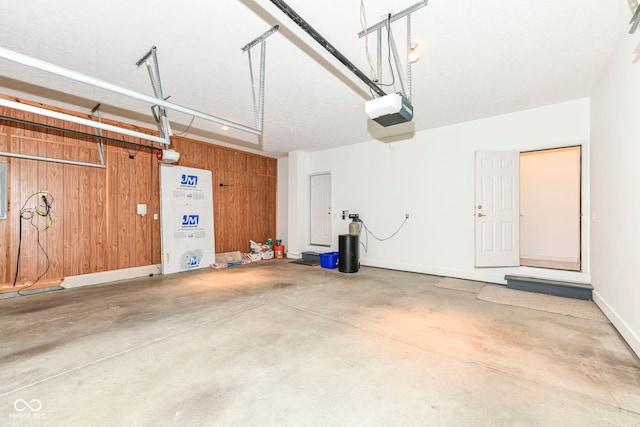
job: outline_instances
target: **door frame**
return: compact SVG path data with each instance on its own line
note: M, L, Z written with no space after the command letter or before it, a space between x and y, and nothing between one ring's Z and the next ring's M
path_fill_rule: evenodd
M322 248L332 247L333 243L333 238L332 234L333 230L333 179L331 171L325 171L321 172L316 172L308 174L308 187L309 191L308 204L309 210L308 223L307 242L308 246ZM329 228L330 242L326 245L321 245L311 242L312 226L312 210L311 204L312 200L311 181L314 176L328 175L330 183L329 184L329 205L330 203L329 209L330 213Z
M579 199L578 204L579 208L578 223L578 252L577 256L579 268L580 269L576 270L565 268L557 268L546 266L538 266L538 268L554 269L558 270L575 271L582 271L583 258L582 255L582 244L583 240L582 233L582 229L583 217L582 219L583 205L582 201L583 193L582 170L582 164L583 146L580 144L575 145L537 150L525 151L520 150L520 159L522 159L522 154L527 153L542 153L550 151L566 149L578 149L579 161L579 178L577 191ZM520 197L521 207L522 205L522 191ZM520 220L522 223L522 212L520 212ZM522 178L522 169L520 169L520 175ZM520 265L523 266L532 267L532 265ZM522 260L522 253L520 253L520 260ZM522 228L521 226L520 231L522 237ZM520 248L522 248L522 238L521 239L521 244Z
M513 274L546 276L552 279L563 280L585 280L585 275L590 275L590 224L597 219L591 217L590 206L590 161L589 140L580 140L561 143L544 144L517 149L521 153L535 151L540 151L579 146L581 149L581 159L580 166L581 172L580 191L581 205L580 228L580 247L581 271L560 270L538 267L521 266L513 268Z

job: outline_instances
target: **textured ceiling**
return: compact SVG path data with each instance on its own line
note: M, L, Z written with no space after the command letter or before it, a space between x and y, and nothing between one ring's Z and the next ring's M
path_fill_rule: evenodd
M625 36L636 0L431 0L428 6L412 13L412 37L422 57L412 68L414 120L407 124L382 129L364 114L364 102L371 98L369 89L268 0L194 0L187 2L163 0L114 0L103 2L60 0L55 2L1 0L0 46L152 96L152 88L145 68L136 68L135 63L153 46L157 46L163 89L172 102L253 127L254 121L248 60L240 48L277 23L281 30L267 39L265 118L262 138L234 130L222 131L219 125L196 118L187 135L278 156L293 150L311 151L376 139L388 140L405 139L416 131L589 96L591 86L610 55L617 41ZM104 116L156 128L147 104L0 59L0 92L86 112L99 102ZM364 72L369 74L363 40L356 37L360 29L360 1L327 0L322 2L290 0L286 3ZM368 25L376 24L388 11L394 13L416 4L417 0L365 0ZM175 134L185 130L192 117L170 110L169 114ZM391 25L400 49L404 49L405 20ZM391 77L385 70L382 81L389 82ZM375 37L369 39L375 56ZM260 51L254 50L254 68Z

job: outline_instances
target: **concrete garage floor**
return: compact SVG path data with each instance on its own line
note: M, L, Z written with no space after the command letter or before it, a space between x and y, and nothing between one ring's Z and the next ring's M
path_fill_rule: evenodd
M478 300L475 293L438 287L441 277L363 267L358 273L350 274L274 260L220 270L209 269L0 300L0 425L110 426L155 425L269 426L561 425L570 426L640 425L640 363L607 321L591 320Z

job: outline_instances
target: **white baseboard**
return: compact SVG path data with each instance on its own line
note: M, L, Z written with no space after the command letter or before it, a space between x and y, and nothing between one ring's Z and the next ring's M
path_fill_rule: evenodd
M161 265L149 265L138 267L100 272L74 276L65 277L61 285L64 288L72 288L107 283L122 280L130 279L147 276L151 274L161 274Z
M505 269L494 270L492 269L477 269L476 271L458 270L442 268L431 266L407 264L376 260L366 259L368 260L361 260L361 265L375 267L426 274L464 279L500 284L507 284L504 279L505 273Z
M611 322L638 357L640 357L640 339L628 325L604 299L594 289L593 294L593 300Z

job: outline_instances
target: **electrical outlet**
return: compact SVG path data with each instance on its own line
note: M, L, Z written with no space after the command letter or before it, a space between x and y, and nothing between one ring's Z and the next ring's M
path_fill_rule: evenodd
M405 215L405 219L409 219L409 213L406 213Z

